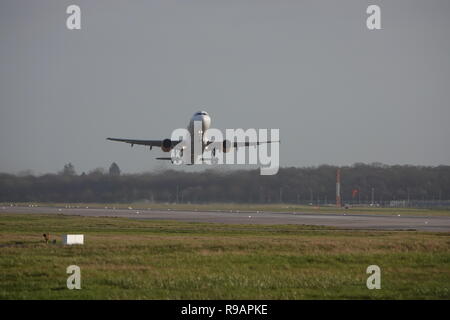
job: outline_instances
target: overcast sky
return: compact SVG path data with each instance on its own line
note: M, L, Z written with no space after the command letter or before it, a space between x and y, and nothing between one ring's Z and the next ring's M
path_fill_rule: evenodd
M37 173L55 172L71 161L79 172L108 166L115 160L124 172L148 171L172 166L154 159L162 151L106 141L108 136L143 139L169 138L173 129L185 127L195 110L207 110L212 118L212 126L219 128L280 128L280 161L283 166L307 166L324 164L347 165L357 162L382 162L388 164L412 164L429 165L450 164L450 1L379 1L317 1L210 0L196 1L123 1L99 0L46 1L0 0L0 172L15 172L30 169ZM366 27L366 9L369 4L380 4L382 30L369 31ZM68 30L66 9L71 3L81 6L81 30Z

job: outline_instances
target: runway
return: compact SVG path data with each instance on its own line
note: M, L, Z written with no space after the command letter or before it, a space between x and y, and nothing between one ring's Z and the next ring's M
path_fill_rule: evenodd
M170 220L193 222L224 223L233 224L292 224L326 226L348 229L404 230L436 231L443 232L450 232L450 217L444 216L436 216L430 217L418 216L375 215L343 213L327 214L319 213L315 214L309 213L250 212L228 211L192 211L137 209L89 208L41 207L5 206L0 208L0 213L31 214L56 214L101 217L119 217L137 219Z

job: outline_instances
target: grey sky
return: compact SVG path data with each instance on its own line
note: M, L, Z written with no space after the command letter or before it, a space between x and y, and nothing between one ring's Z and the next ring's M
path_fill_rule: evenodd
M35 173L55 172L70 160L79 172L99 167L108 167L115 160L124 172L137 172L173 166L154 160L162 151L105 141L108 136L129 138L154 139L170 137L172 129L184 127L195 110L207 110L212 117L212 126L219 128L280 128L280 161L283 166L304 166L326 164L344 165L359 162L434 165L450 163L450 1L317 1L209 1L79 1L41 1L0 0L0 171L9 173L32 168ZM82 12L82 31L66 30L66 7L71 4L80 5ZM365 25L368 4L381 5L382 31L368 31Z

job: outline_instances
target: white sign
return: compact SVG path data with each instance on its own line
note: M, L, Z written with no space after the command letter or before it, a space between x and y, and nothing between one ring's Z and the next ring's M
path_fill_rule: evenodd
M65 234L67 235L63 235L63 244L66 245L80 244L84 244L84 235L82 234Z

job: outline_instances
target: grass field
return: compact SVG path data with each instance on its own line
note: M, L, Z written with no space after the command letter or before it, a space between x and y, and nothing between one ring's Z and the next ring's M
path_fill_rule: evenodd
M365 231L354 231L305 226L233 225L136 220L54 215L17 215L1 213L0 221L0 299L353 299L450 299L450 233ZM66 267L73 264L81 267L82 290L68 290L66 286ZM374 263L381 268L381 290L368 290L366 286L366 267ZM65 233L85 233L85 244L81 246L61 246L61 236ZM49 232L58 244L44 244L42 234Z

